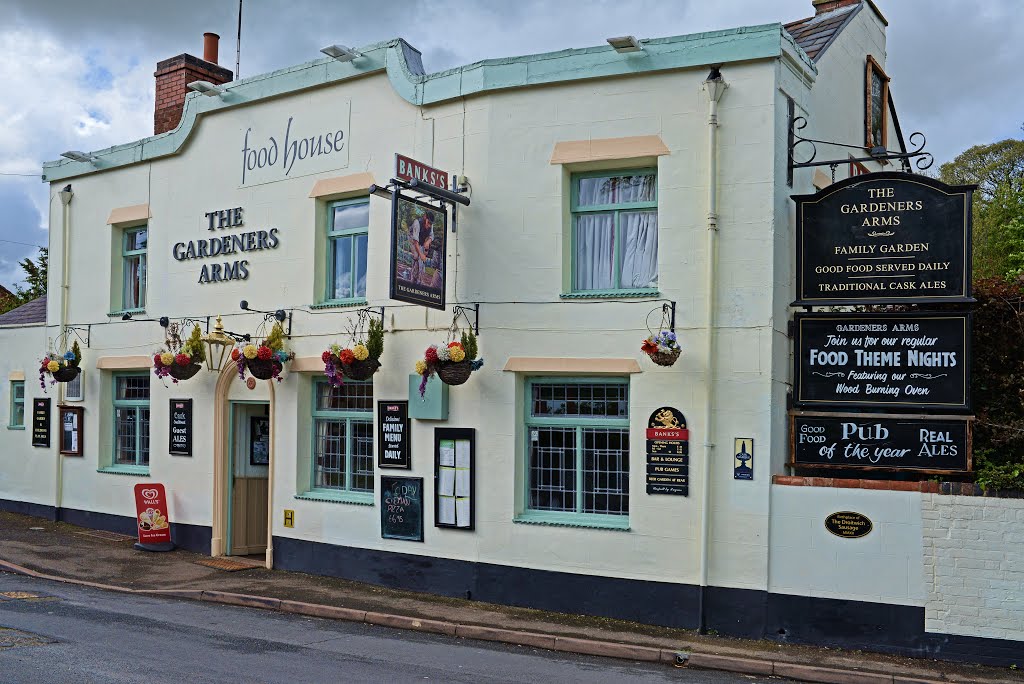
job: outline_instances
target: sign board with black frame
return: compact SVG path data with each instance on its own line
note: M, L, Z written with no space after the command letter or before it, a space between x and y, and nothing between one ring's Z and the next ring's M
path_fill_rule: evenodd
M380 487L381 505L381 538L422 542L424 538L424 478L402 477L382 474Z
M439 207L401 195L397 189L392 193L392 216L390 298L395 300L445 310L446 274L446 235L447 213L444 207Z
M864 413L854 414L811 412L790 412L791 460L788 465L798 468L853 469L897 472L908 471L925 474L947 474L969 472L972 467L972 421L970 417Z
M169 454L183 456L192 456L192 438L193 432L192 399L170 399Z
M83 453L83 424L84 408L60 405L59 410L60 438L60 451L61 455L81 457Z
M475 529L475 430L471 428L434 428L435 458L435 526L440 527L470 530Z
M969 413L970 344L971 314L954 312L936 313L816 313L795 315L795 343L794 404L802 408L829 408L848 411L855 407Z
M51 398L34 398L32 404L32 447L50 448L50 432Z
M401 401L377 401L378 439L377 467L382 468L411 469L411 438L409 422L409 403L406 399Z
M797 285L795 306L817 306L851 304L886 304L971 302L971 261L972 197L976 186L950 186L922 175L884 171L841 180L813 195L792 195L796 205L796 245Z

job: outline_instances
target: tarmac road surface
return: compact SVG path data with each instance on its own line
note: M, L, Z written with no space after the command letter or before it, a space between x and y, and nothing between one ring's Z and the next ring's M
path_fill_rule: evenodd
M589 684L684 683L781 682L785 680L688 669L569 654L398 630L359 623L341 622L223 605L129 595L0 573L0 684L103 684L270 683L449 682L584 683Z

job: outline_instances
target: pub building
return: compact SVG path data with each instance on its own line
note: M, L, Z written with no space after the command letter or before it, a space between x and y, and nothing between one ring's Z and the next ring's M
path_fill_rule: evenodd
M217 61L217 36L207 33L203 60L185 53L157 64L154 136L102 150L70 153L42 168L54 199L49 216L49 296L0 317L0 400L10 408L0 454L0 508L128 534L136 531L135 484L163 484L172 539L178 547L214 556L258 556L270 568L328 575L436 594L737 635L948 657L995 651L1022 633L977 634L964 625L926 621L942 598L928 587L922 491L792 486L793 435L845 429L827 416L843 398L796 381L790 330L796 300L796 195L811 195L867 173L906 171L904 161L868 152L907 152L886 70L886 19L872 0L814 0L806 19L655 39L614 38L596 47L485 61L428 74L417 50L401 38L353 49L331 46L310 62L236 81ZM381 367L365 381L325 374L325 353L367 340L368 324L383 324ZM790 131L797 116L807 121L799 136L862 146L830 166L790 168ZM197 324L206 360L194 377L179 380L153 368L170 332L187 340ZM475 331L479 357L465 382L417 374L417 361L456 362L465 354L447 346ZM68 354L80 349L79 375L69 382L40 381L40 358ZM837 329L812 318L803 333L823 340L809 373L852 349L826 344ZM874 523L865 537L841 539L824 521L839 512L855 512ZM888 217L870 230L890 231L919 211L905 204L855 215ZM77 407L76 454L62 448L61 418ZM906 319L925 338L960 328ZM904 430L915 441L918 430L856 419L852 429ZM250 370L259 361L278 365L280 377L258 381ZM254 355L279 322L281 348ZM930 280L956 282L956 263L937 267ZM793 390L812 392L794 426ZM670 343L642 352L646 337L678 340L678 359ZM866 529L841 515L835 529ZM925 345L913 351L964 351Z

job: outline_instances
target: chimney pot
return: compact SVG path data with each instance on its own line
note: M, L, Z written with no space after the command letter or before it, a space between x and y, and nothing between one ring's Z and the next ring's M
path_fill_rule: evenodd
M816 15L835 10L847 6L859 4L862 0L812 0L812 4L815 9Z
M218 59L219 35L211 32L206 32L204 35L204 61L216 64L218 63Z

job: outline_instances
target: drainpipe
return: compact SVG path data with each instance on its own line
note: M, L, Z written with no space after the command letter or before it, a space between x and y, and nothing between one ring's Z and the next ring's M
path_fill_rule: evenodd
M704 411L705 423L704 456L702 464L701 488L700 571L699 616L698 633L706 633L705 595L708 587L709 569L710 497L711 462L715 445L712 440L714 435L713 418L716 356L713 336L715 325L715 302L718 220L718 199L717 195L718 167L717 152L718 104L727 85L722 77L718 67L714 67L703 84L709 99L708 138L708 194L706 280L706 315L705 356L707 365L705 373L706 386Z
M59 193L62 206L61 278L61 296L59 326L59 334L63 331L67 321L67 316L69 293L69 282L68 275L69 261L68 257L69 251L70 206L73 196L71 185L67 184ZM54 513L56 521L61 519L63 484L63 458L60 453L60 438L56 438L55 503ZM65 383L59 383L58 405L64 403L66 396L65 392L66 388Z

